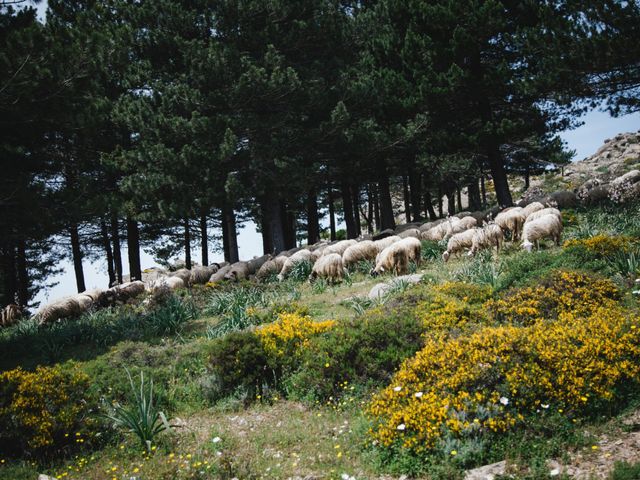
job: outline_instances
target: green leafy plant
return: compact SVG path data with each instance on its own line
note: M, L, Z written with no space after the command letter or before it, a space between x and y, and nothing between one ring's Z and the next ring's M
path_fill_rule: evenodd
M117 403L111 407L111 411L104 416L114 423L114 426L123 428L137 436L144 448L150 453L154 439L161 433L172 428L168 422L165 415L162 411L158 410L153 401L153 382L152 378L146 385L144 378L144 372L140 371L140 382L139 389L135 386L129 370L125 369L130 384L133 397L131 405L124 406Z
M302 282L307 280L312 270L313 266L312 262L306 261L301 261L294 264L287 278L293 281Z

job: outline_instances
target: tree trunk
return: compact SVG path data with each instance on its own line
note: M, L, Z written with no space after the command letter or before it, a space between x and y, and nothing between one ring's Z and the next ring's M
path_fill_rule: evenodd
M270 247L273 249L268 253L279 253L286 250L285 233L283 229L284 219L282 218L280 201L273 191L268 191L263 198L263 206L264 220L267 224L267 233L270 239ZM265 231L263 231L263 235L265 235Z
M382 230L395 228L395 222L390 192L389 179L387 172L386 166L383 166L380 170L381 175L379 178L380 204L381 212L381 228Z
M478 181L479 180L475 179L470 182L467 188L468 189L468 193L469 209L473 211L477 211L481 209L481 201Z
M438 189L438 206L439 218L443 218L444 217L443 204L443 194L442 190L439 186Z
M354 220L357 236L360 236L362 233L361 221L360 216L360 185L352 185L351 189L353 197L353 208Z
M412 220L415 222L422 220L421 211L422 213L422 175L414 170L414 168L410 168L409 173L409 184L412 214Z
M225 201L221 210L222 217L223 241L225 260L230 263L235 263L239 261L239 254L237 241L236 220L234 209ZM264 235L264 229L263 231L263 237Z
M281 200L280 203L281 218L283 223L282 228L284 233L285 245L285 249L291 249L297 247L296 236L296 228L295 224L296 222L295 215L289 209L285 201Z
M189 218L184 218L183 222L184 234L185 263L185 267L188 269L192 269L191 254L191 235L189 222Z
M272 237L269 223L267 221L267 213L264 205L264 201L260 200L260 228L262 237L263 249L263 254L273 254L273 246L271 238ZM228 249L226 228L223 216L222 222L223 228L223 244L225 255L225 261L228 256Z
M113 244L113 251L114 265L116 277L116 281L119 285L123 283L123 268L120 242L119 225L117 216L115 212L112 212L110 224L111 228L111 236ZM112 284L108 285L112 287Z
M201 248L201 260L202 266L208 266L209 261L208 258L208 238L207 217L207 213L203 207L201 212L200 219L200 226Z
M367 224L368 233L373 235L374 231L373 217L374 215L374 201L372 192L373 190L371 184L367 184L367 200L368 198L367 207L367 212L368 214L366 218Z
M377 184L373 184L374 207L375 230L381 231L381 217L379 197L378 186Z
M428 216L431 221L435 221L438 217L433 207L432 202L431 196L429 191L425 191L425 195L424 196L426 211Z
M116 280L113 259L113 253L109 236L108 227L106 221L102 218L100 222L101 232L101 237L106 256L107 264L107 268L109 280L109 285L112 285Z
M498 147L495 145L490 145L488 153L488 161L497 197L498 203L501 207L505 208L513 205L512 197L510 192L505 168L503 159Z
M525 191L529 189L530 183L530 165L528 162L525 167L525 173L524 177L525 183Z
M454 190L451 190L446 193L447 201L447 205L448 215L451 216L455 214L456 213L455 206L455 194Z
M330 229L330 240L335 242L336 238L336 231L335 210L334 199L333 194L332 187L329 187L328 194L329 211Z
M485 177L484 172L481 171L480 182L481 191L482 203L483 208L486 208L487 204L486 190L485 183Z
M15 249L7 238L2 249L2 267L3 293L2 304L0 304L0 308L7 304L14 302L16 300L17 288L16 262L15 253Z
M86 291L82 262L82 255L77 224L72 223L69 229L72 253L72 257L77 289L78 293Z
M139 231L137 222L129 216L126 220L127 232L128 260L129 261L130 279L132 281L137 280L141 280L140 247L139 238Z
M30 298L29 290L30 282L27 265L26 254L26 244L24 238L20 237L17 242L16 261L17 285L17 296L18 304L24 307L28 306Z
M313 188L308 191L306 208L307 212L307 241L309 245L317 243L320 239L320 233L319 218L317 204L317 195L315 189Z
M464 210L462 204L461 189L459 188L456 189L456 194L458 206L458 211L461 212Z
M406 175L402 175L403 189L403 195L405 215L406 223L411 223L411 218L410 197L409 190L408 179Z
M355 224L354 216L352 199L349 184L344 181L341 185L341 193L343 205L344 220L345 220L347 232L347 238L352 239L357 237L357 232Z

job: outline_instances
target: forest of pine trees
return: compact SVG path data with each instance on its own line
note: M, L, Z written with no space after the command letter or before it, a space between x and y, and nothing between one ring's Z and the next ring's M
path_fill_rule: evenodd
M300 238L313 244L320 236L320 210L343 215L348 237L395 226L392 197L403 197L407 222L442 215L442 197L456 210L459 190L467 189L470 210L483 208L484 179L492 178L498 202L505 207L513 202L507 175L530 175L549 162L559 164L570 158L555 134L574 125L577 112L603 105L614 115L640 110L640 6L637 1L383 0L49 0L46 18L39 19L30 2L0 1L0 306L15 300L22 305L32 305L35 292L43 288L63 257L74 264L78 291L85 290L82 260L107 259L109 282L122 281L123 272L140 279L140 249L150 249L159 259L177 256L206 265L214 232L221 232L225 260L238 260L237 224L251 218L260 229L265 253L292 248ZM200 244L203 258L191 258L191 247Z

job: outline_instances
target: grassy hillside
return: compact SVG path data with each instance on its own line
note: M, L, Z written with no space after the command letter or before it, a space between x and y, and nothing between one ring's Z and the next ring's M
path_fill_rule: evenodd
M417 285L399 281L379 302L366 298L372 286L391 277L370 278L367 265L359 265L341 285L308 284L303 266L285 283L214 285L162 295L40 329L29 321L0 331L0 479L35 479L39 473L74 479L239 478L393 478L405 475L428 478L463 478L466 469L504 460L515 478L547 478L551 459L564 466L606 463L611 478L635 478L634 467L621 465L611 474L617 454L606 446L636 429L628 420L640 404L640 329L635 281L640 271L640 218L637 205L564 211L565 244L529 254L508 243L499 255L486 251L475 258L457 257L444 264L440 257L444 245L423 242L423 262L414 268L424 276ZM174 427L148 437L148 444L106 416L123 417L121 408L137 407L152 390L154 404ZM144 419L162 428L166 423L150 409Z

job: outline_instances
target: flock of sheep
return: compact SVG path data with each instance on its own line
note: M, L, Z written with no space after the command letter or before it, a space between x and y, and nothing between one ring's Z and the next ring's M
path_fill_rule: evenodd
M172 290L196 285L226 281L236 282L252 278L260 282L274 275L281 281L290 275L296 264L307 261L313 265L309 280L323 278L332 283L341 281L349 268L362 261L373 262L372 275L391 272L397 275L406 273L411 261L419 266L421 259L421 240L447 241L447 247L442 256L445 263L453 255L468 250L468 255L475 255L478 251L495 247L498 253L507 233L513 242L521 241L523 248L529 251L543 239L549 238L559 245L562 229L562 216L557 208L535 201L523 207L514 207L486 212L464 212L448 218L422 224L408 224L398 227L395 231L387 230L374 237L333 242L322 241L310 246L296 248L274 256L268 255L232 264L218 263L170 272L159 268L145 270L142 280L133 281L104 290L96 289L60 299L42 307L35 316L40 324L48 324L60 319L79 315L93 308L105 307L125 302L143 293L166 289ZM6 326L16 322L21 313L17 305L9 305L1 312L0 325Z

